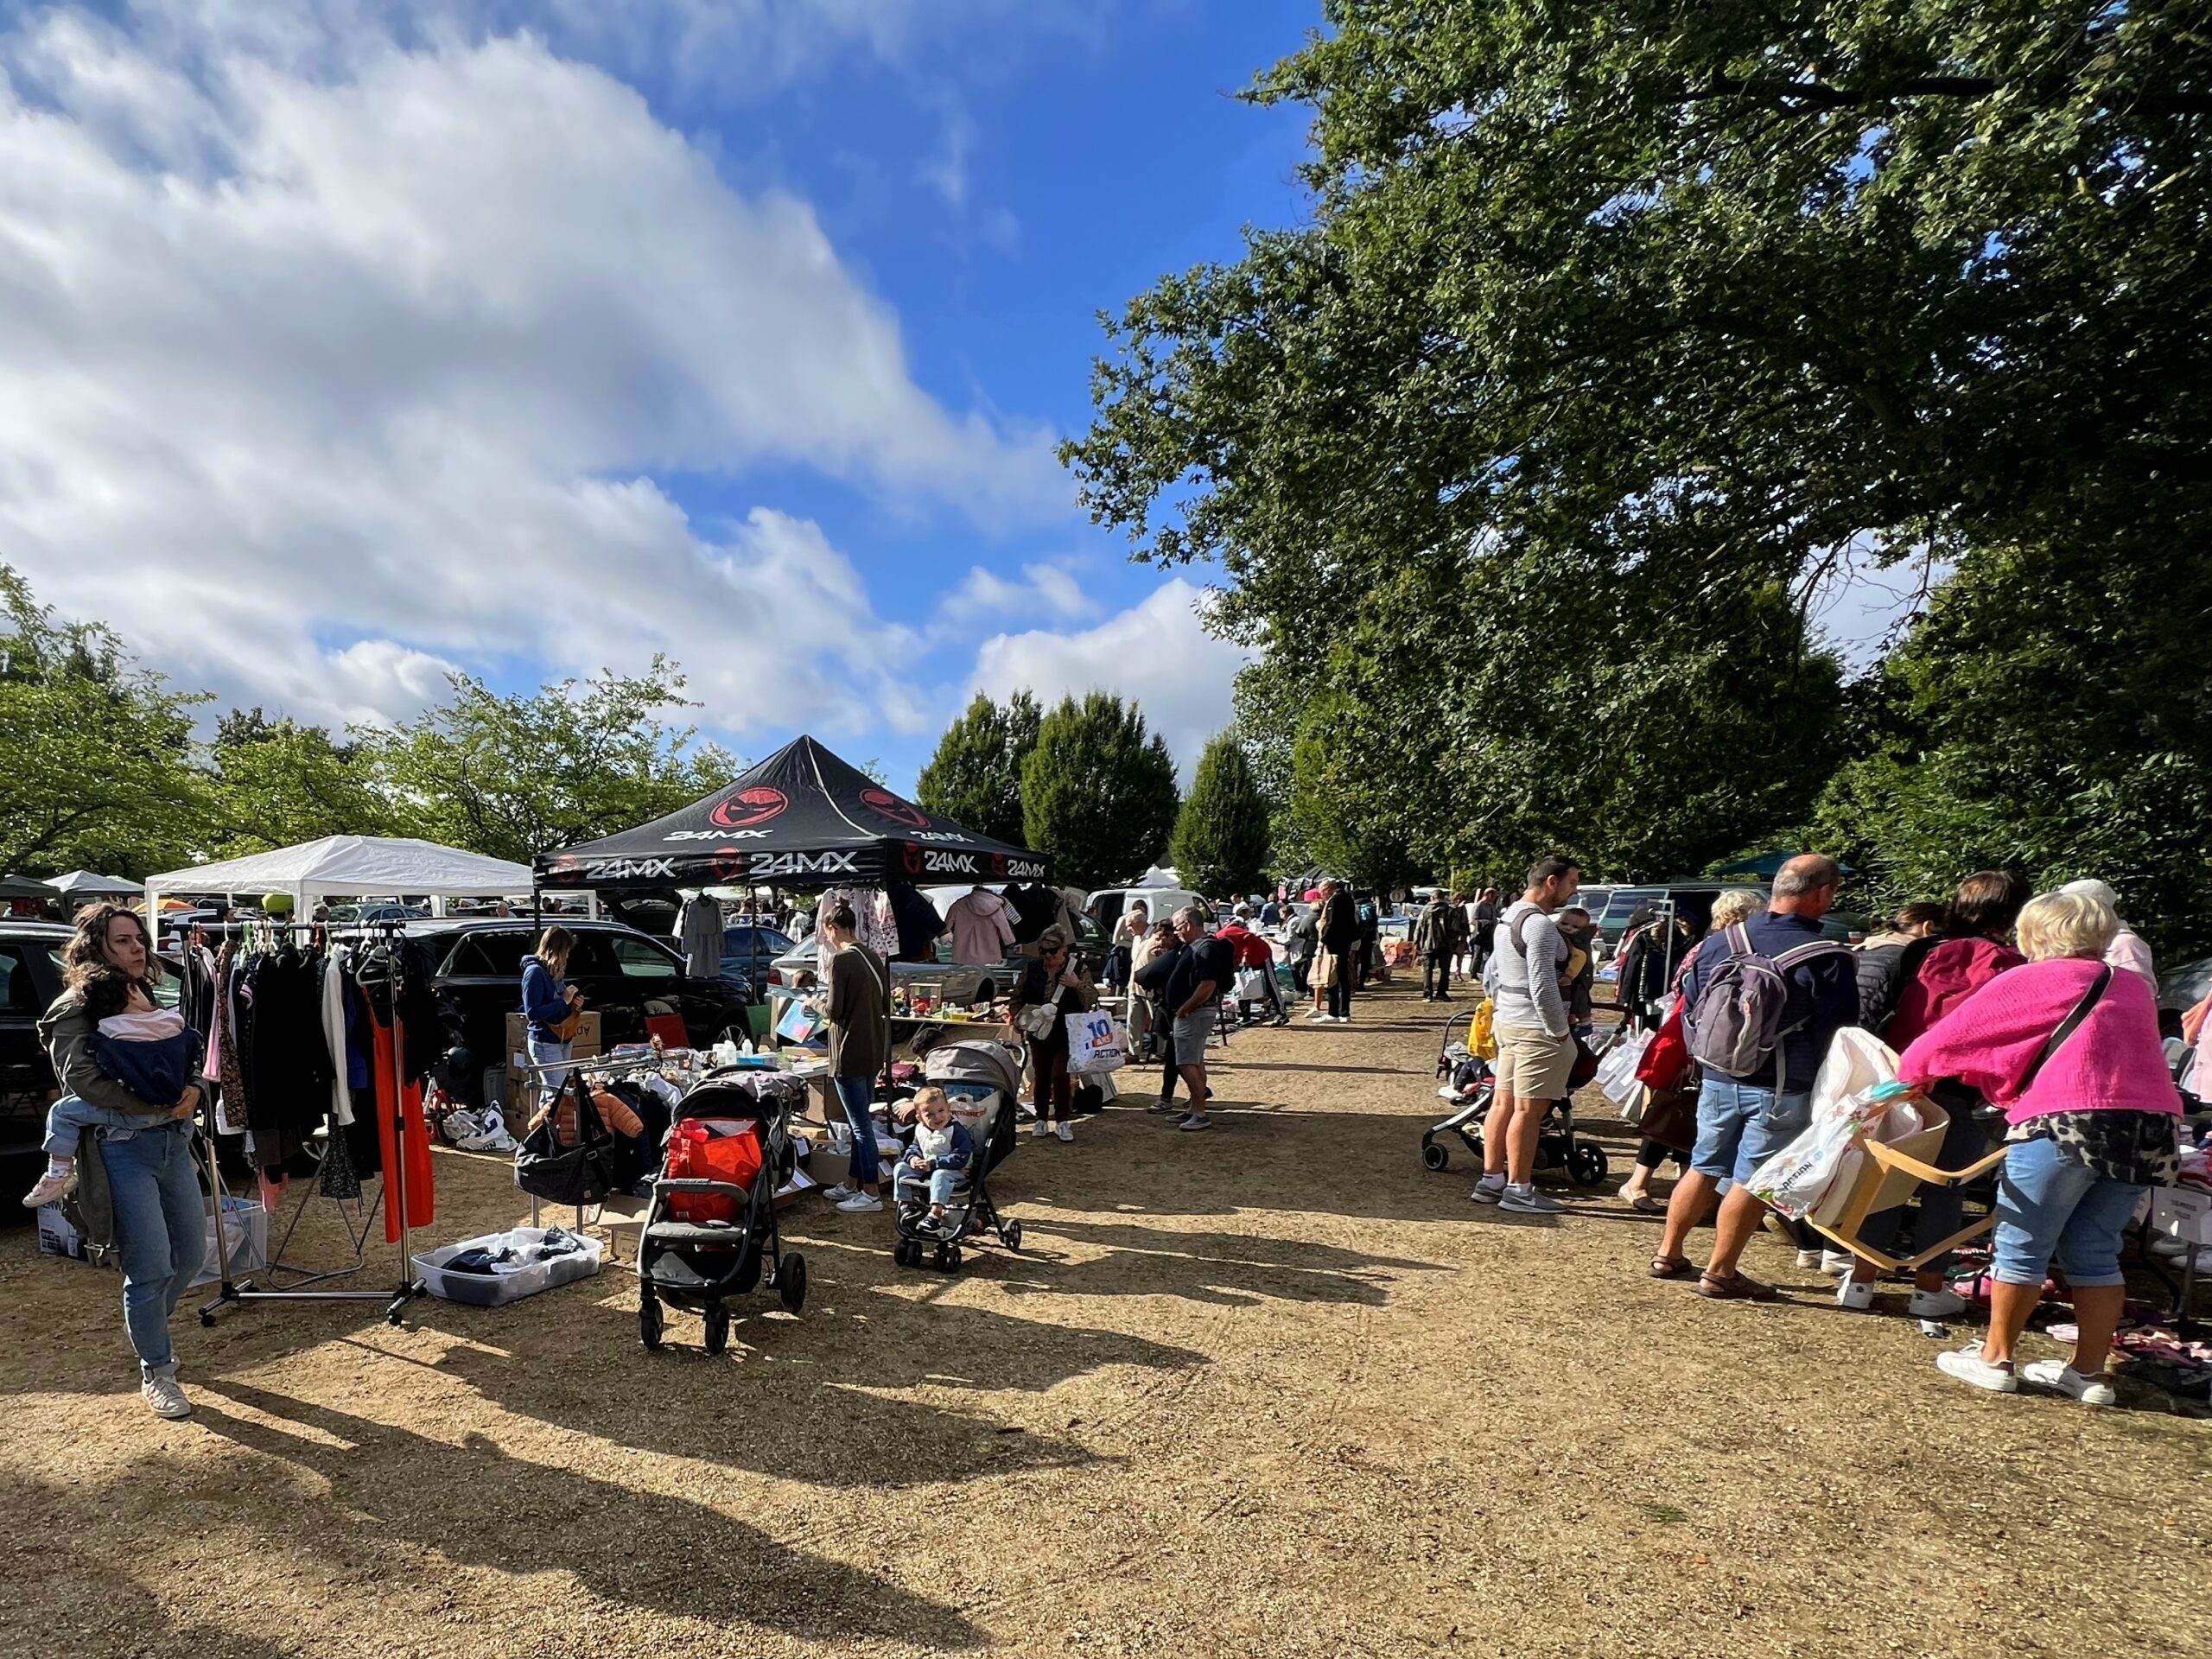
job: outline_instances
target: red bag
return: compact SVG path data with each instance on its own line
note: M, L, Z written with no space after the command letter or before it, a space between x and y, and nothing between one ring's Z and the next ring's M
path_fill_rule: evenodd
M648 1014L645 1020L648 1040L658 1039L665 1049L688 1048L690 1045L686 1024L681 1013Z
M1637 1080L1656 1093L1673 1089L1681 1078L1690 1058L1684 1033L1684 999L1678 998L1641 1058L1636 1074Z
M755 1123L748 1120L702 1120L685 1118L670 1134L664 1169L668 1179L714 1179L751 1189L763 1161ZM676 1218L696 1223L737 1221L741 1207L739 1201L721 1194L671 1194L670 1209Z

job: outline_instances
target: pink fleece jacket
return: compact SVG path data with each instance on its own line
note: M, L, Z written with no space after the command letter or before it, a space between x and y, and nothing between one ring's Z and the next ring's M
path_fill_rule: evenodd
M2008 1124L2061 1111L2115 1109L2180 1114L2180 1102L2160 1046L2155 1000L2148 986L2135 974L2116 970L2096 1007L2047 1062L2023 1096L2019 1082L2050 1036L2077 1003L2103 964L2079 957L2025 963L1986 982L1911 1043L1900 1058L1899 1076L1917 1087L1947 1077L1959 1079L2004 1109Z

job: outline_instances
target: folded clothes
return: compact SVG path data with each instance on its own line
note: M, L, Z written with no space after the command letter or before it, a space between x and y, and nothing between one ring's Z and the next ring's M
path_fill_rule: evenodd
M512 1244L496 1241L461 1252L444 1263L444 1271L491 1276L518 1272L541 1261L579 1252L584 1246L573 1234L556 1227L547 1230L542 1242Z

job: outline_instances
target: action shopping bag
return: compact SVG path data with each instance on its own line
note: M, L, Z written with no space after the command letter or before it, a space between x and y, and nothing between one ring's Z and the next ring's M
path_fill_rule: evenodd
M1689 1063L1689 1053L1684 1031L1685 1014L1682 1000L1677 996L1664 1018L1655 1038L1643 1052L1636 1074L1637 1079L1656 1092L1673 1088L1680 1082Z
M1653 1033L1637 1029L1626 1031L1601 1057L1595 1077L1601 1091L1617 1105L1627 1107L1638 1090L1637 1071L1643 1054L1653 1040Z
M1091 1075L1113 1071L1127 1063L1128 1041L1126 1030L1103 1010L1096 1009L1065 1015L1069 1047L1068 1068L1071 1075Z

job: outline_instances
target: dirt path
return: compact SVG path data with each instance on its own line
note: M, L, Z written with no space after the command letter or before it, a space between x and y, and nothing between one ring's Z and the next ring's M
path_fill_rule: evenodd
M131 1394L111 1277L38 1258L28 1229L0 1238L1 1490L0 1653L104 1656L591 1656L975 1650L1036 1654L2175 1655L2212 1627L2212 1425L2145 1408L2096 1415L2063 1402L1981 1398L1941 1377L1912 1321L1840 1314L1770 1241L1753 1245L1752 1269L1789 1287L1794 1306L1710 1306L1641 1273L1657 1227L1606 1195L1557 1223L1474 1209L1469 1173L1424 1173L1415 1147L1431 1107L1437 1020L1404 990L1362 1001L1355 1025L1240 1035L1220 1072L1225 1128L1195 1137L1128 1110L1084 1123L1075 1146L1024 1143L1001 1184L1028 1232L1023 1257L979 1249L953 1279L894 1269L880 1218L803 1214L814 1294L805 1316L741 1322L728 1357L709 1361L680 1316L668 1355L638 1347L632 1287L616 1273L501 1311L425 1303L405 1331L339 1306L251 1307L213 1332L177 1325L194 1420L159 1424ZM439 1166L442 1239L505 1223L518 1210L503 1165L451 1154Z

